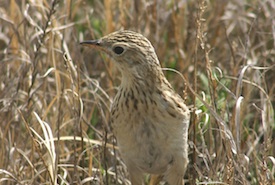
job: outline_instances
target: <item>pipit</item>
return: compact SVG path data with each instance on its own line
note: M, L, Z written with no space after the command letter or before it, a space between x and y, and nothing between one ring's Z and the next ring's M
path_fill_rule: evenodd
M142 35L134 32L125 30L112 33L98 40L91 40L82 42L81 44L87 46L100 50L106 53L113 59L115 64L122 74L121 83L112 105L110 120L112 129L117 141L121 156L127 167L132 185L139 185L143 184L143 174L147 173L155 175L163 175L166 181L171 185L184 185L183 178L188 162L188 128L190 117L190 113L182 98L175 92L163 73L157 56L154 49L149 40Z

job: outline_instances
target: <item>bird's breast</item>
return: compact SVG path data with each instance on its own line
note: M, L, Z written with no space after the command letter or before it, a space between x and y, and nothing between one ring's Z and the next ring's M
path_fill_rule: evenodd
M151 173L161 173L166 170L168 164L173 162L173 155L178 152L182 153L184 147L183 144L183 136L185 131L182 127L185 125L178 123L182 122L166 111L169 106L166 102L159 101L158 93L154 92L150 94L141 90L140 92L135 92L135 90L130 91L120 91L115 98L111 111L111 122L114 134L117 140L120 152L124 160L134 160L134 163L140 167L144 171Z

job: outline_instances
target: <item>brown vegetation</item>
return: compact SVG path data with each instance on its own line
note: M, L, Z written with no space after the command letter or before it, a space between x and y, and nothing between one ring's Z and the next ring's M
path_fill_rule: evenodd
M191 125L189 131L189 156L190 162L185 178L188 184L274 184L275 168L275 124L274 120L275 92L275 5L273 0L228 0L206 1L202 0L190 1L150 1L112 0L98 1L78 0L74 1L46 0L11 0L0 1L0 184L128 184L128 174L120 158L108 125L109 108L118 85L120 76L109 59L105 55L80 47L79 41L98 38L119 29L129 29L142 33L151 41L156 50L163 67L172 69L166 70L165 74L177 92L185 98L188 105L194 105Z

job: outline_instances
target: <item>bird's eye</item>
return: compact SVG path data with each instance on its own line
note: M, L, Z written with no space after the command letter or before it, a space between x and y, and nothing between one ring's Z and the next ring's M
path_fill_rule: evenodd
M117 46L113 48L113 51L117 54L119 55L123 53L124 52L124 48L120 47L121 46Z

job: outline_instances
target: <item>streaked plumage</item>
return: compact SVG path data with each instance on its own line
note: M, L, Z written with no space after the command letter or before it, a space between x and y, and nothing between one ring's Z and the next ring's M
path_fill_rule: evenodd
M116 137L121 155L128 169L130 176L133 185L141 185L143 180L143 173L156 174L164 175L165 178L170 185L183 185L183 178L188 162L188 146L187 142L188 136L188 128L190 116L189 110L182 99L172 88L163 73L158 59L154 49L149 40L140 34L130 31L119 31L110 34L96 41L86 41L81 43L83 44L103 51L113 58L115 63L122 75L121 84L113 103L111 111L111 126Z

